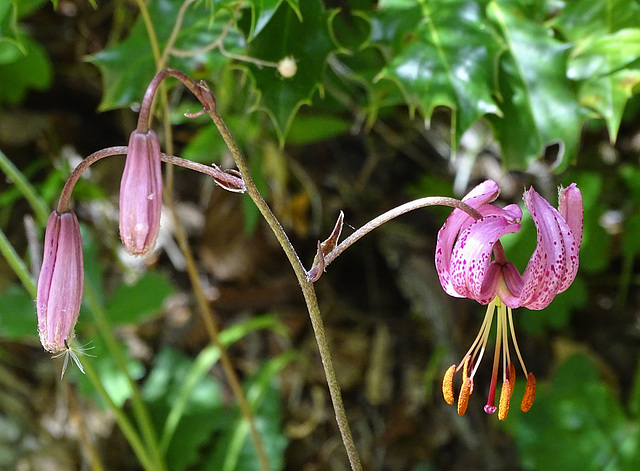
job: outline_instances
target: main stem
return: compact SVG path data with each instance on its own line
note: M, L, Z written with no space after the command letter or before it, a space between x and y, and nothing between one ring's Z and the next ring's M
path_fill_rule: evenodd
M247 191L271 229L284 251L295 273L301 288L310 317L322 362L337 422L352 470L361 471L362 468L359 457L348 422L337 377L333 366L331 354L313 284L307 280L307 274L301 262L286 233L266 202L262 197L250 176L250 170L224 122L215 109L215 106L207 109L207 105L203 103L233 156L237 166L244 179Z

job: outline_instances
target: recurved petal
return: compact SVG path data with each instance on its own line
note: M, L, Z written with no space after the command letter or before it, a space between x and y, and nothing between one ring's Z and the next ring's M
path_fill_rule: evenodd
M477 300L480 304L488 304L495 296L498 286L499 276L493 276L495 268L488 273L491 262L493 247L500 237L508 233L518 232L521 224L496 215L490 215L476 221L462 233L455 244L451 258L450 279L453 288L459 295Z
M566 188L560 187L559 190L559 213L567 223L573 235L578 248L579 249L582 241L583 225L583 203L581 193L574 182Z
M458 235L463 228L474 222L473 218L463 211L456 209L455 208L440 230L437 238L435 262L440 281L443 288L447 294L457 297L464 296L457 293L451 284L450 275L450 267L452 251ZM496 182L492 180L486 180L474 188L464 197L462 201L474 208L482 212L482 207L495 200L499 194L499 188Z
M557 294L567 289L574 279L578 268L578 252L579 246L569 226L560 213L538 194L532 187L524 196L525 203L531 214L537 229L537 246L527 266L523 275L524 284L520 298L519 305L538 310L547 306Z

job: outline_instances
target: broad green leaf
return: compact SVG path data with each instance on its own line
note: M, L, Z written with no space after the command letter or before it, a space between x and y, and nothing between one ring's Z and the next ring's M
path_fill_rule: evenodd
M501 146L503 159L508 168L525 169L542 154L548 145L559 144L561 151L558 160L554 165L556 171L565 168L576 155L584 112L575 99L573 91L566 76L567 46L554 39L549 29L539 24L532 22L502 2L492 1L488 8L489 15L501 31L505 49L499 61L499 77L502 117L490 117Z
M112 325L125 324L134 324L150 316L155 315L159 312L165 299L174 292L173 286L165 276L157 272L147 272L132 285L122 284L117 288L107 305L107 311Z
M579 97L581 104L596 111L606 122L611 142L615 142L625 106L632 93L634 88L640 82L640 70L623 68L640 57L640 28L625 28L609 34L593 35L576 41L576 46L572 52L567 73L568 77L575 80L582 80L579 90Z
M560 14L553 19L550 24L561 32L568 41L580 41L587 37L612 33L624 28L637 27L640 14L640 5L637 1L629 0L591 0L585 1L571 0L565 2Z
M628 101L633 95L635 90L640 82L640 70L636 69L623 69L605 76L595 77L586 81L580 85L579 92L579 98L582 105L586 107L595 110L605 121L607 126L610 142L615 143L625 107Z
M8 63L0 63L0 103L16 104L22 100L29 89L44 90L50 86L52 75L52 67L45 51L41 46L25 34L19 32L18 37L21 52ZM8 43L0 42L0 48Z
M103 75L104 95L99 109L104 110L127 106L142 99L146 88L156 71L155 61L144 22L139 18L134 25L129 36L123 41L89 57L90 61L99 67ZM218 51L200 52L195 55L188 55L189 51L198 51L215 42L227 26L229 19L228 13L223 10L212 18L206 2L196 2L186 9L183 23L175 43L174 49L185 52L186 56L173 54L169 56L167 65L189 73L194 70L201 69L203 65L212 68L223 66L227 61ZM161 50L166 46L174 25L177 14L184 0L155 0L148 4L150 18ZM236 53L243 42L236 29L232 28L225 37L224 46L227 51Z
M255 88L260 94L259 108L267 112L272 119L281 141L283 141L298 109L304 104L310 104L312 96L320 86L320 82L329 54L337 49L332 40L330 29L330 21L333 13L326 11L320 0L305 0L300 6L301 22L295 11L288 5L281 5L268 23L247 47L248 56L263 61L276 63L289 56L296 62L297 68L296 74L289 78L282 77L273 67L267 67L249 63L248 67L254 79Z
M485 15L486 2L473 2L466 0L422 2L419 7L416 2L386 2L376 18L377 37L390 41L393 50L392 60L378 77L394 80L402 90L410 107L420 109L429 121L435 106L446 106L452 110L451 137L452 147L456 147L463 133L483 115L500 113L492 95L494 86L493 70L498 50L496 39Z
M558 368L550 384L539 383L534 404L528 413L524 414L517 410L511 411L503 425L511 432L518 448L524 469L561 469L565 471L631 471L640 468L640 427L628 418L617 397L606 382L600 378L596 369L585 356L577 355L570 358ZM522 384L517 384L511 403L513 409L517 409L515 398L522 396Z
M17 9L13 2L8 1L4 1L0 3L0 64L13 62L26 52L22 46L19 37L19 29L17 23Z
M591 36L577 42L571 53L567 75L571 80L582 80L609 74L631 63L640 57L640 28L628 28L610 34Z
M6 292L0 294L0 337L4 339L20 340L31 339L35 342L37 341L37 316L33 297L22 287L15 285L9 288Z
M251 28L247 38L248 42L252 41L264 28L272 18L284 0L251 0L249 3L252 11L251 20ZM300 20L302 19L299 7L299 0L287 0L288 5L293 9Z

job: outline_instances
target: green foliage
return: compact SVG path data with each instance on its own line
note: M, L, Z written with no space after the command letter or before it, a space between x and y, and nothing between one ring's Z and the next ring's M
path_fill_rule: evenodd
M543 155L548 145L559 144L561 152L554 166L560 172L575 158L581 129L586 119L597 117L605 121L611 140L615 141L626 103L635 94L640 78L640 29L636 24L638 5L621 0L558 3L496 0L381 0L375 10L371 2L358 2L350 11L326 10L320 0L300 2L276 0L248 2L237 14L238 1L198 2L188 7L173 48L167 54L167 65L188 71L200 70L207 79L216 82L221 70L239 65L248 73L257 101L241 110L262 109L271 117L281 143L288 137L295 116L302 105L311 105L310 114L324 120L338 120L345 111L364 114L371 125L382 108L404 103L430 121L435 108L444 106L451 111L451 142L454 150L464 132L477 121L484 118L493 126L507 168L525 169ZM127 106L141 99L146 84L157 68L145 23L139 18L126 39L90 58L103 71L105 89L101 109ZM182 0L160 0L149 5L149 13L161 52L169 39ZM276 65L284 58L293 58L298 69L292 77L285 77L276 70ZM297 132L291 142L300 142ZM328 107L336 118L326 115Z
M30 13L47 0L36 0L20 1L15 0L0 2L0 84L0 103L15 104L21 102L29 89L44 90L49 86L51 81L51 65L44 49L29 36L19 25L19 19Z
M608 384L604 382L591 362L585 356L577 355L570 358L560 366L549 384L538 384L534 407L526 414L512 412L504 423L505 427L514 434L525 469L560 469L568 471L628 471L638 469L640 465L640 428L636 417L630 417ZM513 397L521 397L522 389L517 387Z
M169 469L180 470L198 464L198 469L243 470L261 469L248 433L248 425L237 408L229 408L225 400L225 394L218 381L208 374L219 358L219 350L213 345L202 350L194 361L167 347L157 355L154 367L144 385L143 394L153 413L157 429L162 431L161 445L165 454ZM287 439L282 435L280 424L282 419L279 396L275 380L278 373L296 357L295 352L287 352L268 361L255 376L246 381L247 398L255 415L256 425L261 434L272 469L283 469L283 453ZM279 331L283 328L273 316L263 316L239 324L221 332L221 339L226 346L233 343L252 331L265 328Z

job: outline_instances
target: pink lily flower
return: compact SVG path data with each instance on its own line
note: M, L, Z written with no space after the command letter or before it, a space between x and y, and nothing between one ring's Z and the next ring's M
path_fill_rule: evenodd
M458 414L464 414L473 388L473 379L485 350L495 311L497 319L497 336L489 397L484 409L488 413L493 413L498 409L495 405L496 385L502 351L503 386L501 390L498 414L500 421L506 418L515 381L515 367L511 361L508 340L510 331L515 351L528 382L521 408L525 413L532 406L535 394L535 376L526 369L519 350L513 326L512 309L519 307L539 310L549 305L555 296L568 288L575 278L578 268L578 256L583 230L583 209L581 193L575 184L559 189L559 206L557 211L532 188L526 191L523 198L537 229L537 246L522 275L512 263L508 262L499 239L506 234L520 231L522 211L516 204L500 208L491 204L499 195L498 184L489 179L476 187L463 198L464 202L478 211L483 217L477 220L461 210L454 210L439 232L436 248L436 267L442 287L450 296L471 298L488 307L480 332L460 364L451 366L445 375L442 391L448 404L454 404L453 377L458 370L463 369L462 389L458 401Z

